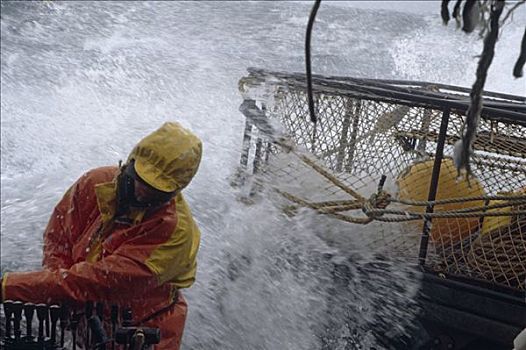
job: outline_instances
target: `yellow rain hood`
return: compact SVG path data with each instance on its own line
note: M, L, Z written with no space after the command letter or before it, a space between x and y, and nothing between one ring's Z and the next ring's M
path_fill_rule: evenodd
M135 159L135 170L140 177L147 183L160 191L169 192L179 191L188 185L198 169L200 163L202 152L202 144L199 138L176 122L167 122L158 129L144 138L137 144L128 157L128 162Z

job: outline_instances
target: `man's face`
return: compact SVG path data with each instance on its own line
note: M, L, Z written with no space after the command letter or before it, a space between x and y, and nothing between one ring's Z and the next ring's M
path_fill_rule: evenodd
M157 191L141 181L137 179L134 179L134 192L135 198L138 202L143 203L151 203L159 200L158 193Z
M135 171L133 162L124 167L124 172L119 179L119 197L120 197L119 201L124 206L141 208L152 207L156 207L164 204L170 201L176 194L176 192L166 192L160 191L146 183Z

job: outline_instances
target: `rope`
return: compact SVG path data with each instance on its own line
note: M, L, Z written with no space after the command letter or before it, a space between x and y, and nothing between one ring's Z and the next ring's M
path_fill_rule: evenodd
M308 104L312 123L316 124L317 119L314 110L314 102L312 88L311 56L310 51L311 35L313 26L317 12L321 3L321 0L316 0L311 12L307 26L305 46L305 54L306 68L307 84Z
M460 218L483 217L511 216L520 215L526 215L526 210L511 211L499 212L454 212L456 211L448 212L422 213L397 210L377 209L373 209L367 212L368 217L370 215L375 216L375 219L382 221L380 217L376 216L387 214L395 215L399 215L401 218L395 218L399 221L407 221L423 219L430 218Z
M341 207L357 205L360 205L360 209L361 207L361 202L359 202L355 200L336 200L332 201L314 202L311 204L317 207L337 207L335 206Z
M522 77L523 73L522 71L525 63L526 63L526 27L522 38L521 43L520 53L514 66L513 72L514 78L518 78Z
M516 207L524 205L526 205L526 201L519 201L517 202L513 201L515 202L501 203L500 203L492 205L488 205L480 207L472 207L455 210L454 212L460 213L464 213L480 211L484 211L496 209L500 209L510 207Z
M370 199L361 205L358 203L347 204L350 208L346 210L361 209L368 218L350 216L336 213L338 209L342 210L342 208L337 208L333 207L329 208L320 206L320 203L311 203L284 191L275 188L276 191L287 199L302 206L315 210L320 213L326 214L344 221L361 224L366 224L374 220L386 222L401 222L419 220L429 218L460 218L483 217L526 215L526 210L507 211L503 212L501 211L495 212L473 211L479 208L469 208L446 212L424 213L414 212L399 210L391 210L385 209L388 204L388 199L390 195L386 192L382 191L378 194L373 194ZM396 215L399 217L382 217L386 214L391 215ZM488 206L487 210L491 207L502 207L503 204L492 206Z
M298 151L294 146L287 143L283 140L277 140L276 143L295 155L303 162L344 192L356 199L352 200L328 201L313 203L304 200L287 192L275 188L276 192L300 206L307 207L316 211L347 222L362 224L367 224L374 220L386 222L400 222L436 218L462 218L496 216L503 216L526 215L526 210L508 211L499 211L487 212L491 210L526 205L526 195L505 196L501 195L491 196L473 196L461 198L454 198L430 201L420 201L394 198L382 188L386 177L382 177L377 193L373 193L368 200L351 188L347 186L328 171L311 159ZM386 209L389 204L393 202L414 206L430 206L477 201L484 201L488 202L494 200L505 200L506 202L489 205L472 207L444 212L424 213L399 210L390 210ZM340 214L337 212L362 209L362 211L367 217L358 217ZM297 206L288 206L283 209L288 212L297 209ZM386 217L385 215L397 215L397 217Z
M301 205L315 210L321 213L326 214L333 217L338 219L344 221L357 224L366 224L372 221L372 218L354 217L336 213L332 211L327 210L323 208L317 208L312 204L297 197L289 193L276 189L274 190L287 199L291 201Z
M379 189L378 193L372 194L369 200L362 205L362 210L367 216L371 218L376 219L384 215L387 206L390 202L391 195L381 189Z
M293 149L292 152L295 155L300 159L306 164L308 165L336 186L353 197L360 202L364 202L367 200L356 191L350 188L344 184L334 176L327 170L321 166L317 164L306 156L300 153Z
M449 204L466 202L477 201L489 201L496 200L517 201L521 202L526 200L526 195L512 196L506 196L499 195L495 196L475 196L459 198L454 198L446 199L431 201L421 201L402 199L391 199L390 202L397 202L403 204L415 206L425 206L434 205Z
M363 204L359 202L355 202L357 203L352 204L329 206L320 205L316 203L310 203L311 207L312 208L317 210L318 209L322 209L329 212L336 212L353 210L362 209L363 205ZM299 207L297 206L291 205L284 208L287 211L295 210Z

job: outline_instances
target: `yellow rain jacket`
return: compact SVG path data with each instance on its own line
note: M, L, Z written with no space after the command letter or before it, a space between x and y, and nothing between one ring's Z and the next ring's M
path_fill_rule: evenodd
M196 268L196 258L201 234L180 191L187 186L197 171L201 158L202 146L199 139L177 123L165 123L162 127L140 141L129 156L128 161L134 160L136 173L147 183L157 189L168 192L178 191L176 196L168 203L155 209L133 209L128 214L129 224L114 223L113 219L116 208L116 198L118 167L102 167L87 172L69 189L55 208L44 234L43 271L7 273L3 278L2 293L4 300L17 300L36 303L59 303L66 300L82 303L88 301L98 301L132 308L134 323L160 328L162 341L155 349L179 349L186 316L186 303L179 289L190 287L195 280Z

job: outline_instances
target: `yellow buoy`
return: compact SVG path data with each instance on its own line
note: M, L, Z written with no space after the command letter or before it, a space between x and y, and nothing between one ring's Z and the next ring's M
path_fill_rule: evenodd
M479 181L475 178L470 178L469 185L464 176L457 180L457 171L451 158L446 158L442 160L436 196L436 200L470 197L484 195L484 191ZM400 199L422 201L426 201L428 198L432 174L434 159L431 159L413 164L399 175L397 182ZM438 218L432 220L431 238L435 243L450 244L465 238L471 233L479 227L479 217L473 218ZM467 208L470 207L479 207L483 205L484 201L472 201L470 202L465 202L437 205L433 208L435 212L442 212ZM409 206L408 211L423 212L427 209L422 206ZM421 222L418 222L420 229L422 228Z
M494 231L504 229L508 230L511 225L513 220L511 216L495 216L493 217L489 216L484 218L481 230L481 234L484 235ZM509 212L512 210L518 210L518 207L508 206L510 207L491 209L487 212L494 212L498 211L503 212ZM525 187L517 191L509 193L498 193L501 195L508 195L513 196L522 195L526 194L526 187ZM491 200L488 205L504 204L509 201L503 200Z

